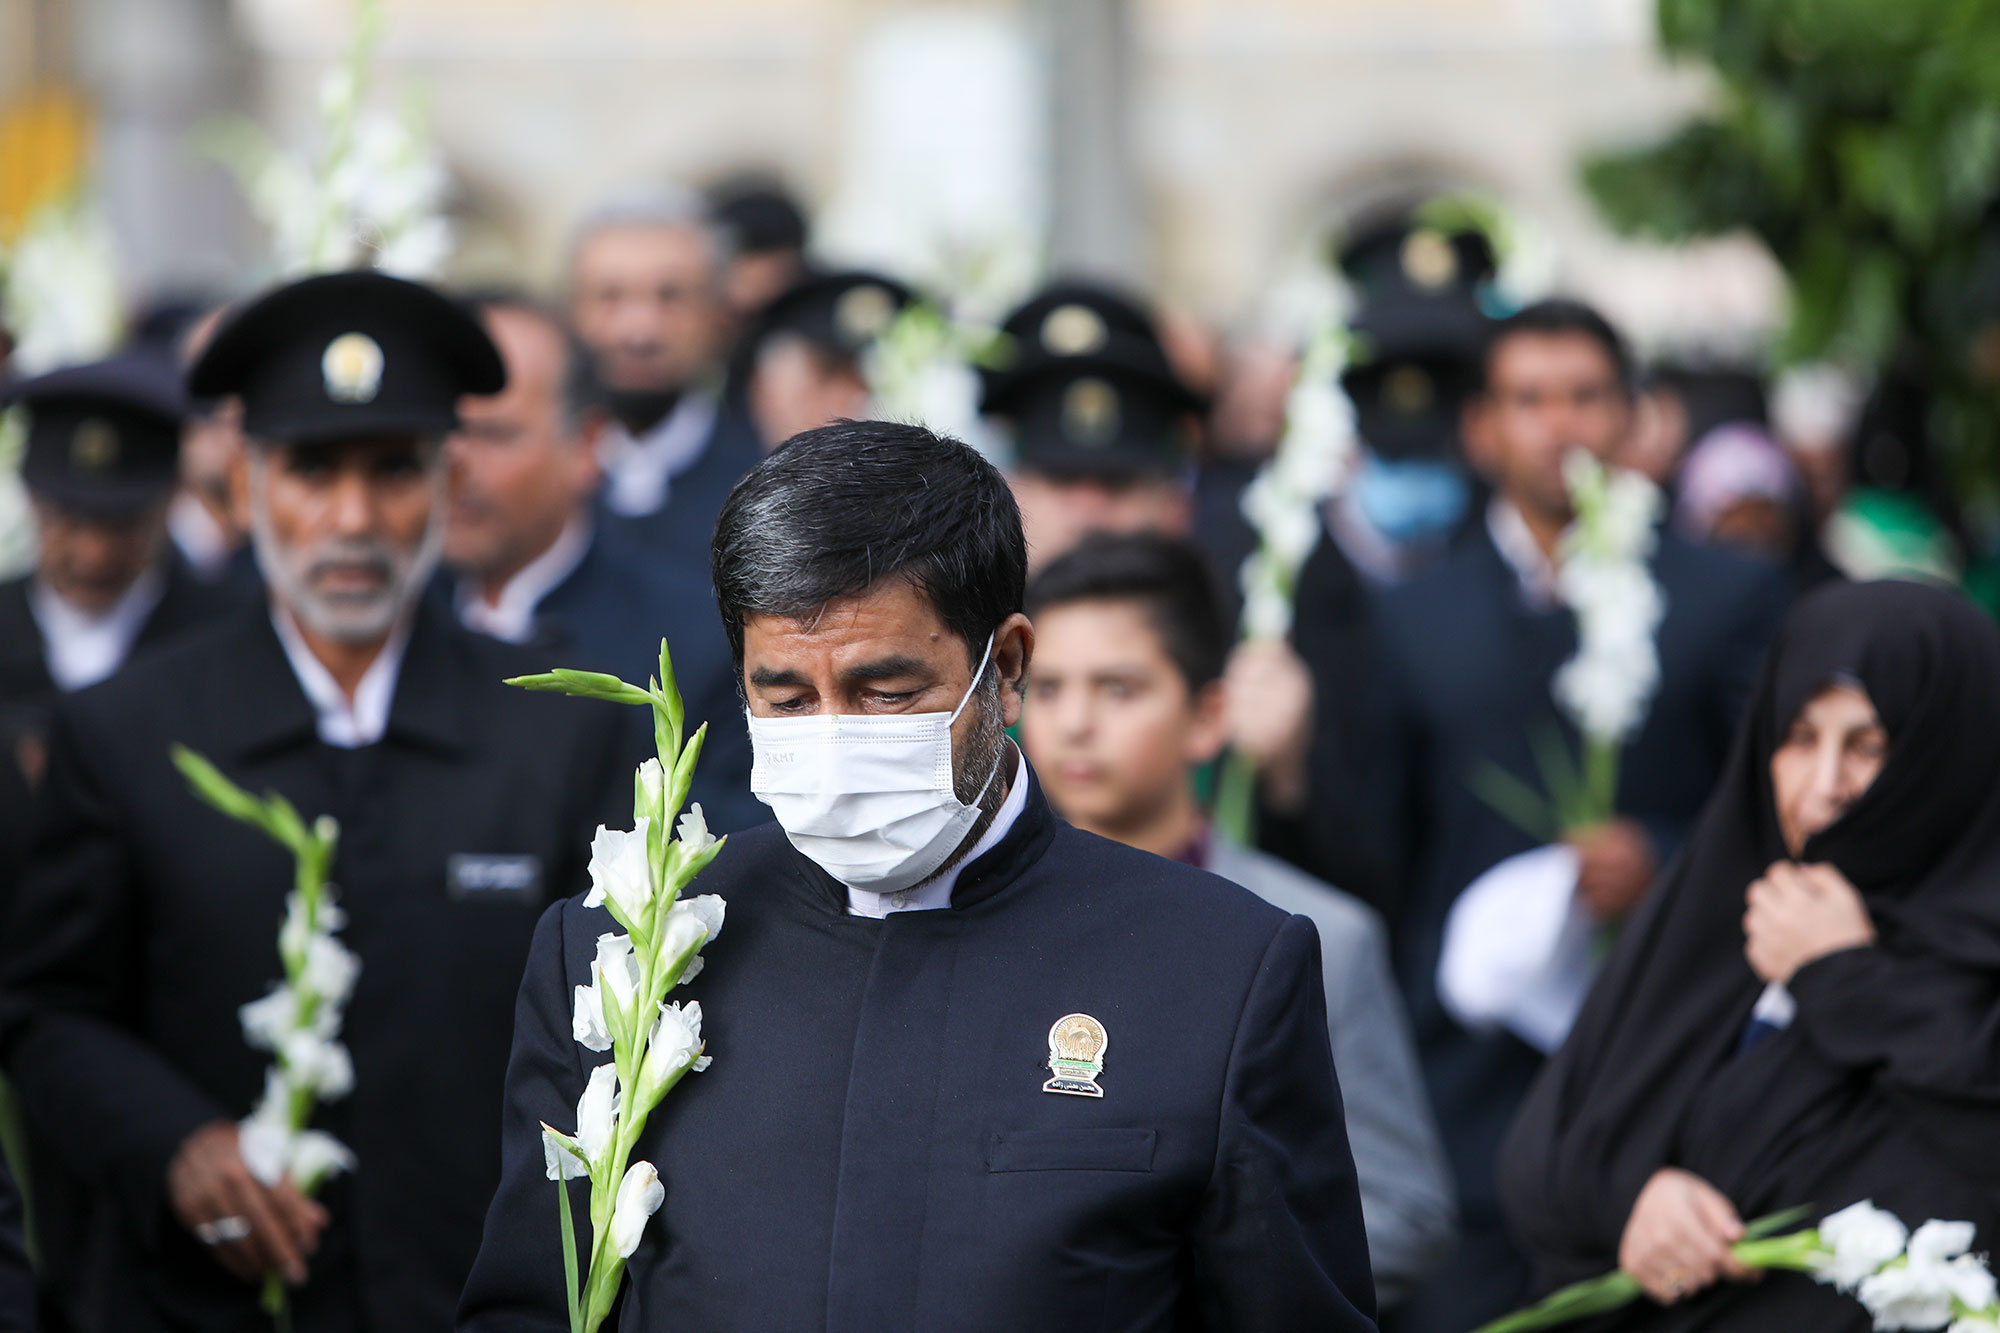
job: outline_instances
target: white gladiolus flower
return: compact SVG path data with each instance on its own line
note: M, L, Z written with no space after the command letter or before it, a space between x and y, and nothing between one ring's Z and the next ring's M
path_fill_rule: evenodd
M360 969L360 961L357 955L329 935L317 934L309 939L306 947L303 980L312 993L321 1000L323 1009L343 1007L351 994Z
M642 1160L631 1164L618 1189L610 1226L612 1243L620 1257L629 1259L639 1245L647 1221L664 1201L664 1189L652 1164Z
M351 1150L331 1135L317 1130L307 1129L295 1136L289 1146L287 1174L304 1190L331 1174L353 1171L357 1161Z
M722 900L717 895L703 895L695 898L679 900L669 909L656 946L658 956L664 963L676 959L691 949L698 949L714 938L721 928L724 912Z
M603 1014L600 989L597 985L575 986L572 1025L573 1038L587 1049L597 1053L612 1050L613 1042Z
M2000 1333L2000 1313L1981 1313L1961 1317L1950 1325L1945 1333Z
M1553 683L1554 698L1582 733L1594 741L1621 743L1639 729L1659 683L1659 662L1655 634L1665 611L1664 600L1646 562L1655 546L1655 526L1662 504L1657 487L1639 474L1608 469L1580 449L1564 459L1564 473L1579 516L1562 540L1557 577L1558 595L1577 617L1578 653L1558 671Z
M649 1034L639 1081L643 1100L648 1100L667 1080L686 1066L700 1062L702 1013L698 1001L685 1004L667 1003L660 1005L660 1015Z
M598 936L596 956L592 965L593 974L597 979L596 988L600 993L600 1003L607 999L628 1014L638 994L640 979L639 963L629 936L613 933Z
M654 818L660 811L665 799L666 773L657 757L648 759L641 764L636 774L637 806L634 812L634 820Z
M577 1107L577 1131L573 1139L592 1164L598 1163L613 1140L618 1103L616 1064L607 1063L594 1068Z
M542 1139L544 1149L546 1178L550 1180L568 1180L586 1177L589 1173L589 1165L573 1148L574 1140L544 1123Z
M1854 1293L1875 1317L1877 1329L1937 1329L1950 1321L1958 1308L1984 1309L2000 1298L2000 1289L1981 1258L1967 1253L1976 1232L1972 1223L1932 1220L1922 1225L1909 1238L1903 1264L1886 1267L1861 1281Z
M1816 1279L1850 1293L1862 1281L1902 1254L1910 1233L1897 1216L1863 1201L1831 1214L1820 1223L1818 1233L1825 1252L1814 1271Z
M284 1125L255 1115L241 1123L239 1128L238 1151L246 1167L253 1177L268 1188L275 1188L284 1178L288 1157L288 1132Z
M341 1098L353 1089L354 1077L351 1055L344 1045L307 1030L297 1030L286 1036L279 1048L288 1081L299 1087L309 1088L318 1096L329 1099Z
M705 850L717 841L709 831L701 805L697 801L680 819L677 826L678 841L683 845L686 855L692 856Z
M586 908L610 903L629 921L638 921L650 905L656 891L647 845L650 820L641 818L631 833L600 826L593 841L588 869L593 884L584 901Z
M271 1051L276 1050L286 1036L298 1027L298 995L291 986L280 984L262 998L239 1006L239 1016L248 1044L255 1049Z

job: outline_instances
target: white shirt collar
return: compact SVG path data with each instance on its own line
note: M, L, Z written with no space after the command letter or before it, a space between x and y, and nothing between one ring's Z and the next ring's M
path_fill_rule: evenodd
M293 671L316 716L316 729L321 742L342 749L360 748L379 742L385 732L410 631L409 619L402 620L393 630L362 677L351 703L326 667L316 658L288 612L274 606L271 620Z
M962 869L999 844L1012 828L1025 809L1028 786L1027 762L1017 746L1007 743L1015 755L1014 775L1009 791L993 821L968 854L931 879L900 892L883 894L848 887L849 915L879 919L896 912L944 909L950 907L952 892Z
M605 473L605 502L613 512L626 517L643 517L659 511L669 499L672 478L687 470L699 457L712 432L718 411L715 394L705 389L691 388L683 392L672 411L642 437L635 438L615 421L606 431L599 449Z
M503 586L496 601L490 605L479 594L476 579L465 575L458 579L456 607L461 622L470 629L507 642L524 644L534 632L537 608L543 599L573 573L585 556L592 536L589 521L577 516L565 526L552 544L540 555L516 572Z
M1512 503L1496 495L1488 506L1486 517L1488 533L1502 558L1514 572L1524 600L1534 610L1551 610L1560 604L1556 569L1543 552L1524 518Z
M101 615L77 609L37 577L29 585L29 607L42 636L44 659L52 681L64 692L76 691L107 678L122 664L146 622L164 595L166 578L163 566L156 561Z

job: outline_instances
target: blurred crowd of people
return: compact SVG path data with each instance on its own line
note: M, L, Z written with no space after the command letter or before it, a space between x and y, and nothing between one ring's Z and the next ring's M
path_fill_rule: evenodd
M1056 811L1083 829L1207 868L1314 922L1384 1328L1461 1333L1561 1279L1626 1264L1681 1327L1845 1327L1797 1292L1717 1296L1716 1239L1763 1207L1900 1195L1913 1215L2000 1220L1991 1185L1938 1167L1943 1152L1881 1099L1932 1105L1956 1143L1993 1128L1991 883L1975 883L2000 714L1992 631L1946 583L1989 599L1985 574L1893 381L1871 393L1715 365L1638 364L1621 333L1577 301L1501 302L1491 241L1405 208L1359 220L1334 259L1353 297L1341 383L1357 446L1324 488L1284 640L1244 637L1238 570L1263 541L1243 496L1283 441L1301 350L1265 332L1229 337L1102 282L1060 277L1005 318L978 383L1028 538L1036 644L1018 739ZM114 359L0 382L0 398L25 411L39 562L0 591L0 867L9 915L0 1057L17 1089L45 1328L216 1327L232 1283L274 1268L304 1282L299 1328L446 1328L499 1154L479 1109L495 1105L533 909L580 886L581 856L651 738L645 712L555 717L497 682L558 664L646 680L665 635L689 715L710 725L694 794L717 833L760 823L740 692L709 579L710 533L736 479L799 431L872 413L870 350L925 295L891 275L818 264L802 209L779 188L747 183L707 196L654 187L617 194L577 220L560 291L462 290L435 306L330 287L247 328L236 299L161 304ZM165 753L178 738L297 784L342 818L348 891L371 877L448 905L372 957L349 1027L362 1086L401 1089L337 1112L373 1167L330 1210L244 1173L233 1126L258 1073L248 1051L216 1056L272 967L270 922L228 919L286 871L275 850L196 818ZM1663 597L1657 688L1620 765L1613 818L1584 828L1533 830L1480 795L1478 772L1535 781L1550 735L1575 748L1550 684L1578 641L1558 580L1574 507L1564 462L1579 451L1647 476L1667 498L1648 568ZM1568 849L1563 891L1604 944L1556 1027L1469 1020L1439 989L1453 907L1490 870L1553 845ZM370 412L375 444L320 438L285 415L307 381ZM457 318L484 329L502 368L397 341ZM1225 828L1210 805L1229 762L1252 774L1251 820ZM1736 1055L1739 1029L1790 982L1779 1040ZM402 1029L435 1020L466 1035L442 1068ZM395 1161L432 1173L423 1217L395 1203ZM1977 1068L1943 1060L1952 1032L1989 1043ZM225 1215L255 1228L218 1246L198 1228ZM1860 699L1853 718L1815 718L1831 689ZM1923 993L1893 1020L1863 998ZM1890 594L1841 584L1885 577L1924 579ZM1882 939L1893 960L1827 962ZM3 1223L25 1282L19 1207ZM1875 783L1871 824L1841 820ZM427 990L426 967L467 984Z

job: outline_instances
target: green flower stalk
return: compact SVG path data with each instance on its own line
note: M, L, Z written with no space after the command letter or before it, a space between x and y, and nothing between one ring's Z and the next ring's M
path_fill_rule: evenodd
M634 784L634 828L628 832L600 827L593 842L586 907L603 906L624 932L599 935L590 985L576 987L572 1034L587 1050L612 1054L593 1070L580 1100L573 1133L542 1125L547 1174L557 1184L571 1333L594 1333L607 1318L648 1219L664 1200L664 1189L651 1162L629 1160L653 1110L688 1072L706 1068L700 1004L671 1002L665 996L701 970L700 950L721 930L725 904L713 894L683 899L682 892L718 854L724 842L709 835L699 804L682 816L707 727L685 736L683 706L663 639L657 676L644 689L613 676L562 669L507 682L525 688L651 708L657 754L638 768ZM588 1179L590 1239L586 1267L580 1273L568 1180Z

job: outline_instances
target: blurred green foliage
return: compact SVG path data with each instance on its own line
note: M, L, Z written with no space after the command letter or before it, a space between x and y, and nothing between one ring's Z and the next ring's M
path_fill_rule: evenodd
M1962 502L1975 511L2000 512L2000 0L1658 0L1659 35L1669 56L1710 65L1719 83L1711 110L1658 144L1593 158L1584 167L1584 182L1609 222L1626 233L1670 241L1744 228L1761 237L1789 275L1793 295L1789 325L1775 352L1781 363L1828 357L1868 372L1904 376L1929 395L1931 445L1942 450Z

